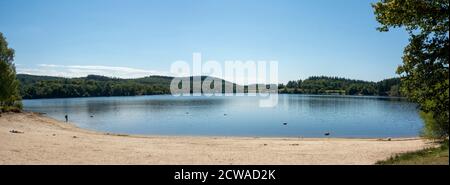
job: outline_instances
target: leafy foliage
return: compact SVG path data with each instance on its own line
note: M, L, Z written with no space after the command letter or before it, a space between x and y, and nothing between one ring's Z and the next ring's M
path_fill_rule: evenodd
M19 83L16 78L16 74L15 69L13 62L14 58L14 49L8 48L8 44L2 33L0 33L0 112L4 111L17 110L22 109L22 105L20 101L21 99L19 93Z
M450 16L448 0L382 0L374 5L376 19L382 24L377 30L384 31L389 31L390 28L404 27L408 32L410 36L410 44L404 49L403 64L396 69L398 74L402 75L402 82L401 91L410 99L420 105L420 109L427 115L425 121L427 125L435 125L430 127L435 129L431 135L438 135L442 137L448 136L449 124L449 51L449 18Z

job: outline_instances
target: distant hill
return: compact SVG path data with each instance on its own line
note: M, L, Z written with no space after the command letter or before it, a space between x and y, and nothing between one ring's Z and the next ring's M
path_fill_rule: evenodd
M85 77L71 78L18 74L17 77L21 84L20 89L21 94L24 99L49 98L86 97L111 96L130 96L145 95L170 94L170 85L173 77L163 76L151 76L133 79L128 79L114 78L96 75L89 75ZM333 77L318 76L320 77L311 77L305 80L289 81L287 85L281 84L277 85L280 93L328 94L367 95L394 96L400 96L399 90L400 78L387 79L379 82L371 82ZM248 93L259 92L260 87L269 86L264 84L255 84L247 86L241 86L218 78L208 77L214 81L223 81L222 92L225 92L225 87L233 87L232 92L241 92ZM190 90L191 93L202 93L193 91L191 87L197 87L193 80L194 77L186 77L191 79ZM207 76L200 76L201 81L204 82ZM214 87L212 82L210 87Z

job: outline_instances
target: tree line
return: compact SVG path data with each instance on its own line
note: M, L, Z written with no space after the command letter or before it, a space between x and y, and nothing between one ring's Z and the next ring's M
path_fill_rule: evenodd
M387 79L377 82L373 82L358 80L349 79L337 77L318 76L314 76L308 78L304 80L298 80L290 81L286 84L279 84L278 88L280 93L287 93L320 94L330 94L353 95L367 95L390 96L402 96L399 89L401 81L400 78L393 78Z
M127 79L113 78L95 75L88 75L87 77L75 78L70 78L41 76L18 74L17 78L20 82L20 93L22 98L26 99L49 98L86 97L111 96L130 96L145 95L170 94L170 84L173 77L157 76L152 76L134 79ZM384 80L376 83L358 80L353 80L342 78L321 76L319 77L311 77L305 80L289 81L287 85L279 84L279 92L284 93L326 94L335 93L353 95L368 95L395 96L399 96L398 87L401 79L396 78ZM237 88L243 89L245 93L248 87L244 87L222 80L223 84L228 83L234 86L234 93ZM202 82L206 77L201 78ZM222 90L226 89L222 86Z
M128 96L147 95L166 94L170 93L169 87L172 77L154 76L136 79L127 79L111 78L103 76L93 75L88 75L87 77L77 78L50 77L46 76L39 76L22 74L18 74L17 77L20 82L20 94L25 99L48 98L88 97L109 96Z

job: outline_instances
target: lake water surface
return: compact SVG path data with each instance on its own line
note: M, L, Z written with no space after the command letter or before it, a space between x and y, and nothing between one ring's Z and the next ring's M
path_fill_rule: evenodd
M194 97L176 97L169 95L159 96L111 97L79 98L53 99L23 100L25 110L45 113L49 116L64 121L64 115L69 114L69 121L82 128L105 132L129 134L164 135L219 136L240 136L325 137L323 133L330 132L332 137L362 137L366 138L381 137L404 137L417 136L422 127L422 122L418 115L415 104L410 103L398 98L347 96L283 95L279 95L279 102L276 107L268 108L259 107L259 97L228 97L206 96Z

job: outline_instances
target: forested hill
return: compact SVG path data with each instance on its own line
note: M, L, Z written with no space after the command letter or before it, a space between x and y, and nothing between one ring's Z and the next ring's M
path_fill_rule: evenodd
M373 82L335 77L317 76L313 76L315 77L310 77L304 80L290 81L285 85L280 83L279 88L279 92L284 93L294 93L317 94L335 94L358 95L368 95L391 96L401 96L399 89L400 85L400 78L393 78L387 79L377 82Z
M104 77L105 76L90 75L86 77L78 78L67 78L18 74L17 77L20 82L20 92L23 99L44 98L53 98L76 97L107 96L127 96L142 95L165 94L170 92L169 87L172 77L154 76L136 79L124 79Z
M145 95L170 94L170 84L173 78L174 77L160 76L152 76L134 79L127 79L113 78L96 75L88 75L87 77L73 78L28 75L24 74L18 74L17 77L20 82L20 93L23 99L52 98L83 97L114 96L128 96ZM220 80L223 82L223 86L228 85L232 85L234 89L243 87L224 80L216 78L211 78L214 80ZM193 77L185 77L187 78L191 78L191 88L193 85ZM207 77L202 75L201 80L204 81Z
M113 96L128 96L145 95L170 94L170 83L174 77L160 76L152 76L134 79L127 79L113 78L95 75L88 75L87 77L73 78L28 75L24 74L18 74L17 77L20 82L20 93L23 99L49 98L84 97ZM368 95L392 96L399 96L399 90L400 79L396 78L389 79L378 82L371 82L332 77L325 77L311 77L305 80L289 81L288 85L279 84L279 93L328 94ZM224 82L222 90L225 91L224 84L233 85L234 90L239 89L246 92L247 88L232 83L221 79L215 78ZM203 76L202 81L207 77Z

